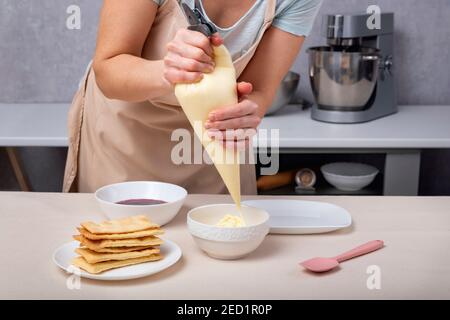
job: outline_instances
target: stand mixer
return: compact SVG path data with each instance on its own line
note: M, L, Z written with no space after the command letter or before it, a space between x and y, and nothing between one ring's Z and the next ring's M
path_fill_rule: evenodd
M393 72L393 39L394 17L393 13L380 13L381 29L368 29L367 22L371 15L366 14L354 15L330 15L324 16L322 30L323 35L327 38L327 46L309 48L309 71L310 81L315 100L311 113L311 117L316 120L335 123L358 123L373 120L397 112L394 77Z

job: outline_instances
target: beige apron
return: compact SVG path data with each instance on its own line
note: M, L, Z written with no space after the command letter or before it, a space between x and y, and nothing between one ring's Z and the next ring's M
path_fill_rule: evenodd
M183 186L190 193L225 193L226 188L213 164L174 164L171 160L171 150L180 141L171 141L171 135L174 129L183 128L189 130L194 138L193 131L174 94L167 95L150 101L136 103L107 99L96 84L94 71L89 67L79 89L74 98L69 114L69 147L64 179L63 191L93 192L100 187L112 183L137 180L152 180L163 181ZM166 53L166 44L172 40L179 29L187 27L187 22L176 0L166 0L159 8L143 49L142 57L149 60L162 60ZM268 0L263 27L254 45L242 56L234 62L238 78L252 58L265 31L271 24L275 11L276 0ZM256 194L256 179L254 165L241 165L241 194Z

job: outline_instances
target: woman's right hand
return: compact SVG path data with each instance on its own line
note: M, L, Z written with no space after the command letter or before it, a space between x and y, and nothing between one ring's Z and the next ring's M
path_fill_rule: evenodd
M201 80L204 73L208 73L214 71L214 58L212 45L218 46L224 42L217 33L209 38L199 32L186 29L180 29L176 34L173 40L167 44L167 53L164 59L164 77L170 84L174 85L178 83L193 83Z

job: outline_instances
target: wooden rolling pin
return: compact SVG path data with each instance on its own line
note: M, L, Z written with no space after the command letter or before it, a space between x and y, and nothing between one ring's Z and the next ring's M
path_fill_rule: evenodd
M257 181L257 189L261 191L264 191L269 190L287 185L293 183L297 170L295 169L296 170L292 170L280 172L274 175L268 175L259 177Z

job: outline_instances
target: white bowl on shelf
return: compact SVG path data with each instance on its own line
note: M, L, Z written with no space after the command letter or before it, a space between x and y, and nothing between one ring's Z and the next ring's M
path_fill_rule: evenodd
M237 207L233 204L216 204L212 205L207 205L195 208L188 212L187 220L188 228L197 245L210 256L214 258L228 260L241 258L249 254L258 248L270 230L268 225L269 215L266 211L258 208L243 205L241 208L243 217L247 226L232 228L234 227L219 227L215 225L227 214L240 215Z
M95 197L101 208L105 214L109 219L118 219L130 216L141 215L145 215L153 222L162 226L168 223L176 216L184 202L188 192L183 188L173 184L155 181L131 181L109 185L99 188L95 193ZM150 199L161 200L165 202L161 204L141 205L120 204L116 203L118 202L131 199Z
M366 164L349 162L336 162L321 166L321 171L326 181L338 189L344 191L358 191L371 184L379 172L377 168Z

